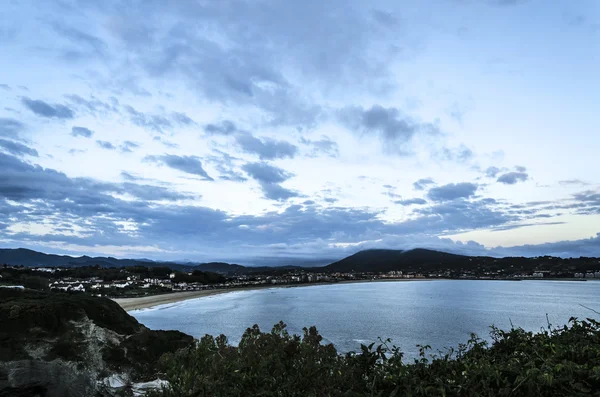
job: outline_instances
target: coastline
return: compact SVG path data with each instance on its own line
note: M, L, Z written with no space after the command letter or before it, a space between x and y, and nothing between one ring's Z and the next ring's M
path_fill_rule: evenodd
M235 288L226 288L196 291L186 291L130 298L117 298L111 299L121 306L127 312L136 310L147 309L162 305L169 304L192 299L240 291L245 291L276 288L297 288L313 286L342 284L355 283L384 282L400 282L423 281L431 281L431 279L379 279L377 280L350 280L335 282L328 282L308 284L280 284L260 285Z
M361 283L398 282L432 281L439 280L451 280L443 278L413 278L409 279L380 279L370 280L366 279L358 280L348 280L333 282L324 282L308 284L277 284L261 285L233 288L224 288L208 290L175 292L171 293L129 298L110 298L117 303L126 311L130 311L153 308L157 306L180 302L187 300L240 291L245 291L276 288L297 288L340 284ZM533 281L589 281L585 279L562 278L564 279L530 279ZM491 279L485 281L523 281L523 279Z

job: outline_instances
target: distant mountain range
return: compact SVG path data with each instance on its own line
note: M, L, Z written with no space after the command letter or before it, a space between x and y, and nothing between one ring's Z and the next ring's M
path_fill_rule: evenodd
M274 272L283 271L300 267L290 266L268 267L267 266L255 267L245 266L220 262L197 263L191 262L186 263L163 261L155 261L144 259L120 259L112 257L96 257L84 256L76 257L64 255L47 254L27 249L20 248L16 249L0 249L0 265L5 264L15 266L20 265L30 267L40 266L59 267L92 266L98 265L102 267L125 267L134 266L157 267L168 267L174 270L180 270L191 269L228 274L240 274L261 272L268 271Z
M60 266L64 267L81 266L122 267L127 266L168 267L174 270L194 269L225 274L248 274L261 272L274 274L296 269L303 269L307 271L348 272L385 272L395 270L410 272L434 272L439 270L498 269L529 270L537 268L583 270L600 266L600 261L596 258L575 258L567 259L547 257L529 258L497 258L482 256L466 256L426 249L397 250L381 249L365 250L324 266L315 266L324 260L309 260L304 264L314 267L286 266L245 266L220 262L198 263L191 262L185 263L153 261L144 259L119 259L112 257L91 257L87 256L75 257L64 255L47 254L27 249L0 249L0 264L31 266Z

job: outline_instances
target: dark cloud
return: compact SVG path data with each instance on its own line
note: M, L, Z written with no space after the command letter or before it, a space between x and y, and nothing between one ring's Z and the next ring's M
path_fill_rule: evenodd
M527 173L523 172L510 172L503 174L498 177L497 182L510 185L518 183L520 181L524 181L528 180L529 177Z
M194 198L198 198L198 196L185 194L167 189L163 187L150 185L145 185L127 182L122 184L121 192L129 194L141 200L148 201L175 201Z
M209 134L220 135L232 135L238 131L236 125L232 122L228 120L224 120L219 123L215 124L207 124L204 128L205 132Z
M371 134L377 136L384 146L385 150L394 151L400 154L409 154L408 144L415 135L420 134L434 135L439 133L438 127L433 124L416 122L409 117L403 114L396 108L385 108L379 105L374 105L369 109L365 109L361 107L348 107L339 112L339 116L341 121L349 128L361 134Z
M247 173L254 179L260 182L272 184L280 183L285 181L294 175L280 168L276 167L264 162L256 162L254 163L247 163L241 168Z
M110 150L114 150L118 148L110 142L101 140L97 140L96 143L98 146L104 149Z
M393 203L398 204L403 206L418 205L422 205L427 204L427 201L421 198L413 198L411 199L397 200Z
M199 176L204 180L213 181L214 179L210 177L203 167L200 158L196 156L180 156L168 154L157 156L147 156L145 160L162 164L163 164L173 169L186 173Z
M69 119L74 118L74 113L71 109L66 106L59 104L50 104L45 102L41 100L34 100L24 96L21 100L22 104L38 116L50 118Z
M133 149L136 149L140 147L140 146L138 143L130 141L124 141L119 147L122 152L129 153L133 151Z
M93 136L94 132L87 128L78 126L73 126L71 130L71 135L75 137L79 136L89 138Z
M0 84L0 89L2 89L8 91L12 91L11 87L9 85L5 84Z
M458 199L463 198L468 198L476 194L478 187L476 184L464 182L462 183L453 183L437 187L434 187L429 190L427 194L427 197L434 201L446 201Z
M435 182L430 178L422 178L424 179L420 179L413 183L413 188L416 190L422 190L426 189L428 185L435 184Z
M288 142L269 138L257 138L248 133L240 133L235 136L235 141L242 150L248 153L258 155L261 160L268 160L288 158L293 158L296 154L298 150L297 146L293 145Z
M510 248L497 247L492 250L499 256L541 256L548 255L560 257L600 257L600 232L596 236L584 239L569 241L564 241L534 245L526 245L510 247Z
M0 149L1 149L15 156L21 157L22 156L27 155L35 157L39 157L37 150L23 144L16 142L4 139L0 139Z
M280 168L276 167L264 162L259 162L257 163L247 163L242 168L247 174L258 182L259 182L265 198L278 201L285 200L294 197L299 197L298 193L280 186L280 184L293 176L294 175Z
M322 207L309 200L303 205L291 205L282 210L255 215L233 215L209 208L170 203L194 197L190 195L158 186L134 184L129 181L122 184L108 183L86 178L70 178L60 172L28 164L14 157L0 153L0 224L9 224L50 222L58 228L56 232L39 236L25 232L8 234L0 229L0 236L6 241L18 241L20 245L35 244L39 247L52 241L54 247L64 244L101 247L105 245L173 247L175 251L208 256L208 260L223 258L222 247L242 248L246 258L255 254L277 256L283 253L306 257L321 253L331 252L330 239L359 244L351 249L424 247L451 250L457 249L465 253L563 252L568 254L596 252L600 255L598 240L568 242L564 245L546 246L540 252L533 246L488 251L473 242L463 245L440 240L434 235L480 229L496 229L522 227L520 215L503 212L494 199L448 201L416 208L411 219L400 222L384 222L380 212L354 208ZM244 168L258 181L267 184L265 193L281 200L290 194L277 185L291 177L289 173L267 164L250 163ZM589 192L579 198L593 202L595 192ZM134 196L134 201L117 198L113 194ZM71 234L75 227L85 231L81 236ZM351 254L335 247L336 255ZM122 226L123 221L133 226L129 230ZM2 198L12 200L12 205L5 204Z
M20 133L25 130L25 125L19 121L14 119L8 118L0 118L0 136L12 138L18 138Z
M501 171L502 170L494 166L490 166L484 171L487 177L493 178L497 176Z
M312 140L301 137L300 143L312 149L309 155L311 157L318 157L322 155L337 158L339 154L338 144L323 134L319 140Z

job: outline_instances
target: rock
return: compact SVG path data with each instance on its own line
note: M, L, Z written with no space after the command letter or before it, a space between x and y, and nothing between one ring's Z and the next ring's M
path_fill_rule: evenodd
M29 396L64 397L113 395L116 390L123 389L133 390L160 386L156 364L164 353L173 352L194 342L192 337L177 331L152 331L140 324L112 300L83 295L58 292L43 292L28 290L0 289L0 386L0 396Z

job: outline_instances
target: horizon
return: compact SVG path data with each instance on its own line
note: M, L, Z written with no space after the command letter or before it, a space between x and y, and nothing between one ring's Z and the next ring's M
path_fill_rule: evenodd
M0 245L58 254L179 261L312 260L323 258L342 258L365 249L428 249L473 256L515 256L600 257L600 180L595 168L600 140L596 104L600 103L600 58L590 50L600 45L600 6L593 0L546 2L539 0L438 0L398 2L382 1L281 2L266 0L250 7L245 1L213 2L92 2L71 0L59 3L27 1L7 4L0 20L0 102Z
M37 251L21 247L16 248L0 248L0 250L24 250L47 255L52 255L67 256L75 259L86 257L93 259L99 258L101 259L132 260L140 262L144 262L159 263L196 266L204 264L217 263L222 263L235 266L250 267L270 267L274 268L287 266L305 268L314 268L323 267L344 260L362 252L375 251L392 251L409 252L415 250L433 251L448 254L456 254L452 252L436 250L421 247L404 250L400 250L383 248L368 248L348 254L342 257L332 258L316 258L308 259L286 257L280 258L256 258L245 261L212 260L200 261L195 261L187 259L170 259L156 260L140 257L124 257L105 255L88 255L62 254L58 253ZM553 257L550 255L541 255L537 256L512 256L514 258L522 258L535 259L545 257ZM486 256L497 259L503 259L512 258L510 256ZM584 257L555 257L563 259L579 259ZM474 257L487 257L480 255L457 254L460 255Z

